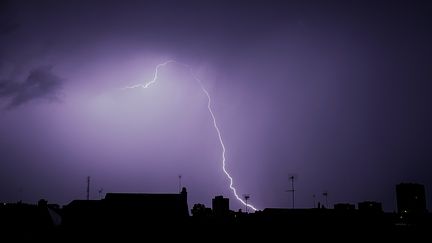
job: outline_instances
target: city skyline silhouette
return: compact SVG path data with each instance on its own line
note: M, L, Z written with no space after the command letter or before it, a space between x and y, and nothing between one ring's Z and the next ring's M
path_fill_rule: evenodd
M67 237L71 239L85 235L89 237L97 236L101 238L119 236L124 240L145 234L145 237L154 237L161 238L160 232L176 233L176 239L201 239L217 233L219 237L240 237L243 230L255 230L254 237L264 237L268 240L280 239L287 232L293 237L299 237L306 239L314 236L306 236L303 232L311 232L325 234L335 239L361 234L367 237L372 234L376 237L386 237L386 239L399 239L404 236L412 240L425 238L432 224L432 214L426 209L425 192L424 185L413 183L400 183L395 186L398 207L396 212L384 212L380 202L366 201L360 202L356 205L348 203L335 203L333 208L322 205L312 208L269 208L248 212L248 207L235 211L230 208L230 200L221 195L215 196L212 200L211 208L197 202L189 211L187 190L184 186L179 193L107 193L103 199L93 200L75 200L64 206L50 203L46 200L40 199L37 204L26 204L21 202L0 204L0 227L7 230L29 232L35 232L37 237L44 237L44 239L54 239L60 237ZM21 235L14 239L26 239L26 235ZM243 235L243 239L249 239L249 235Z

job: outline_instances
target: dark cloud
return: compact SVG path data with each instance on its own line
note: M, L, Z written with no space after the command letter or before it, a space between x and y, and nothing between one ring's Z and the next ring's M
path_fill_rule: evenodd
M20 28L20 24L16 22L16 16L13 15L15 14L11 14L7 11L11 11L10 2L6 1L1 1L0 6L0 36L3 36L12 33Z
M19 29L20 25L16 23L7 23L2 22L4 23L0 23L0 35L6 35L12 33L17 30Z
M52 67L41 67L32 70L24 82L20 82L12 80L4 80L0 81L0 98L8 100L7 108L12 109L36 99L42 99L50 101L54 101L59 100L58 94L62 87L63 80L52 72Z

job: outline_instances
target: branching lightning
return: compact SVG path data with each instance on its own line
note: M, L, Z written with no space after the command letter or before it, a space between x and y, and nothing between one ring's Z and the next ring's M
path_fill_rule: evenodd
M207 108L209 112L213 122L213 126L218 136L218 139L222 149L222 155L221 153L222 161L222 169L228 178L230 182L229 186L237 200L246 206L250 208L255 211L257 210L252 204L247 203L238 196L236 188L233 185L233 178L226 169L226 158L225 156L226 150L220 130L215 116L212 107L212 102L211 97L209 93L205 88L201 80L195 75L190 66L182 63L180 63L174 60L169 60L164 62L157 65L154 72L153 79L147 82L137 84L125 87L124 89L131 89L142 88L146 89L153 84L157 82L158 77L159 69L171 63L176 63L188 69L189 72L194 79L199 85L201 89L207 98Z

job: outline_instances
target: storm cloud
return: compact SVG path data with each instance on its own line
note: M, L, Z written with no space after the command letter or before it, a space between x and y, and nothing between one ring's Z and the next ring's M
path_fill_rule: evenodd
M63 79L59 77L52 72L52 67L47 67L41 67L31 70L28 75L26 79L22 82L14 80L4 80L0 81L0 97L3 99L7 99L7 103L6 107L9 109L15 108L22 105L30 102L33 100L40 99L48 101L59 101L59 93L62 87Z

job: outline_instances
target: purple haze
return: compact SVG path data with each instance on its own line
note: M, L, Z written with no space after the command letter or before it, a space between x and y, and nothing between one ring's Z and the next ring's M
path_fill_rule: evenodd
M313 193L319 201L324 202L322 192L329 191L329 203L374 200L383 202L385 210L395 209L394 185L403 181L421 182L431 191L432 131L432 82L432 46L432 4L427 2L395 1L344 1L328 3L305 1L287 3L280 1L84 1L2 1L0 8L0 183L0 201L35 201L41 198L64 204L74 199L85 197L85 176L92 176L92 198L97 199L100 187L106 192L176 192L178 188L178 174L183 174L182 182L189 190L189 204L204 203L209 206L213 196L221 194L232 198L231 207L237 209L242 206L234 201L220 162L220 147L206 107L206 98L186 70L174 65L161 69L159 82L150 89L123 92L122 87L151 79L156 65L169 59L174 59L192 66L212 96L214 108L227 149L227 167L240 194L251 193L251 202L257 207L290 207L291 197L284 191L289 188L288 174L298 174L296 201L297 207L313 207ZM429 209L432 198L428 192Z

